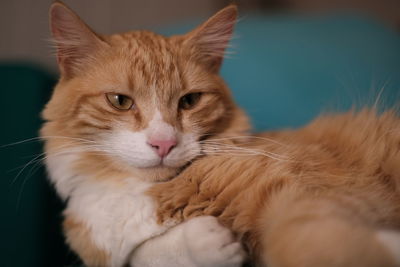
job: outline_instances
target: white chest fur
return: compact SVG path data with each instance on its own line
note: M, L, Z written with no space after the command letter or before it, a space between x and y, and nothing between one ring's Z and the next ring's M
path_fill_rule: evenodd
M166 227L156 224L155 208L152 199L144 194L149 185L132 178L126 184L117 186L112 186L100 183L96 184L83 184L73 192L67 207L67 212L73 214L86 224L91 230L93 241L100 248L111 253L111 266L121 266L127 259L132 250L144 241L165 231Z
M52 158L46 162L51 178L61 196L69 199L66 211L68 214L72 214L74 218L82 222L89 228L92 235L92 240L98 248L110 253L111 257L111 266L122 266L127 260L132 250L146 240L162 233L173 225L163 226L156 224L155 207L153 200L143 193L151 186L151 183L141 181L135 177L130 177L117 184L106 181L94 181L87 177L83 177L77 174L72 173L68 166L66 160L70 163L75 159L71 158L63 159L64 164L60 165L56 159Z

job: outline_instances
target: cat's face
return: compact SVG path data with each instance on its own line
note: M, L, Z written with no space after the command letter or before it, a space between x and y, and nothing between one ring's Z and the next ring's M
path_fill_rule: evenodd
M100 36L94 33L70 10L60 3L52 5L50 13L52 30L58 49L58 60L62 76L43 114L47 122L42 131L42 136L67 136L64 141L49 138L47 142L48 152L50 156L52 139L55 147L70 146L79 148L76 153L81 153L84 161L125 170L141 171L152 180L161 180L170 176L201 153L201 140L238 127L243 128L242 115L231 99L229 91L217 73L226 46L231 35L236 15L236 8L231 6L221 11L194 31L186 35L167 38L150 32L141 31L107 36ZM241 117L239 125L234 116Z

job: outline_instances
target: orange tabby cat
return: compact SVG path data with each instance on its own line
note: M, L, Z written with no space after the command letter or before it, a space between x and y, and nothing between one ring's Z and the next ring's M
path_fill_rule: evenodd
M248 129L247 118L235 104L228 89L218 73L224 52L232 33L237 11L235 6L228 6L190 33L180 36L165 37L146 31L139 31L110 35L100 35L92 31L75 13L60 2L55 2L50 9L50 25L56 47L61 76L52 96L43 113L43 117L46 121L41 131L41 136L45 141L46 165L50 178L58 193L66 203L64 227L67 242L88 266L110 266L119 267L129 263L138 266L240 266L245 256L240 246L228 229L221 226L215 218L209 216L195 219L179 225L164 233L178 222L170 221L167 226L157 224L154 201L144 193L155 182L169 179L202 153L202 139L242 134ZM155 237L142 245L132 256L132 251L146 240Z
M179 221L202 214L217 216L223 224L236 232L247 247L253 261L270 266L393 266L400 265L400 192L400 121L392 111L379 116L372 111L336 116L325 116L301 130L272 133L241 139L248 127L246 117L234 103L226 86L217 73L236 18L236 7L228 7L188 34L169 38L143 31L108 36L96 34L62 3L54 3L50 12L52 32L57 46L61 78L43 114L46 121L41 133L46 142L46 163L51 179L61 197L67 201L64 228L68 243L89 266L122 266L128 262L142 266L238 266L243 259L240 247L225 230L208 217L178 225L158 237ZM154 186L154 181L167 181L192 161L191 165L173 180ZM156 200L159 205L159 219L166 224L156 224ZM227 151L244 154L251 153L260 155L236 156L231 153L216 155ZM211 155L196 159L203 151ZM144 194L153 185L149 196Z
M229 154L210 155L196 161L172 181L154 186L149 192L159 203L158 215L161 221L171 217L181 220L201 215L217 216L222 223L236 232L247 247L252 259L260 265L285 267L370 266L400 266L400 120L393 110L379 115L373 110L364 110L358 113L351 112L341 115L322 116L304 128L298 130L267 133L251 138L234 138L226 144L222 141L209 143L223 150L232 150ZM246 153L252 150L261 155L236 156L230 153ZM232 147L242 147L248 150L232 149Z

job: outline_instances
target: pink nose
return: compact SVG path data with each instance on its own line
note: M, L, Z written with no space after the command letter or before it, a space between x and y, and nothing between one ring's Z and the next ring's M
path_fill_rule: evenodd
M148 143L149 145L155 149L156 149L158 155L162 158L168 155L171 150L176 146L177 142L175 139L170 139L172 140L150 140Z

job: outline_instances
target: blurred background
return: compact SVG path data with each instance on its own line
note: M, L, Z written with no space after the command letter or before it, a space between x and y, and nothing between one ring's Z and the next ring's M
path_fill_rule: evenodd
M236 1L218 0L203 0L199 1L191 0L148 0L144 1L136 0L87 0L83 1L75 0L64 1L83 18L88 24L101 33L112 33L138 29L157 29L161 26L174 24L206 18L221 8L232 2L238 3L242 15L253 11L269 13L288 12L307 15L324 14L346 11L351 11L366 15L395 30L400 31L400 1L394 0L240 0ZM10 60L31 61L47 67L51 70L55 68L55 61L49 52L49 44L45 41L49 39L48 22L48 8L52 1L48 0L35 1L31 0L2 0L0 4L1 15L0 20L2 39L0 45L0 60Z
M398 104L400 97L400 0L238 0L240 20L236 28L230 55L224 62L221 73L231 88L237 101L249 114L256 130L263 130L301 126L322 112L348 109L353 106L368 105L378 101L382 108ZM0 117L1 121L0 142L0 207L3 212L0 228L3 239L0 246L3 266L79 266L79 260L65 247L61 232L61 210L63 206L46 180L46 175L41 163L41 143L36 140L41 123L40 112L50 95L57 78L58 71L49 41L48 20L47 13L52 0L1 0L0 5ZM94 30L104 34L140 29L145 29L168 35L184 33L232 1L219 0L65 0L66 4L76 11Z

